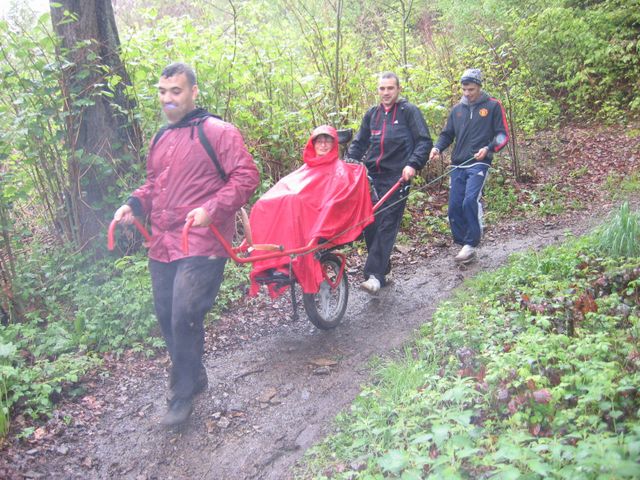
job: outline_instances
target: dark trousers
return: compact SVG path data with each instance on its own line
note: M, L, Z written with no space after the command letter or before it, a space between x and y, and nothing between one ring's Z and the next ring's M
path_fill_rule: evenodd
M223 279L226 258L209 259L208 257L190 257L167 263L151 260L149 262L156 316L162 331L172 363L171 378L170 384L174 398L189 398L193 395L197 377L203 367L202 360L204 349L204 317L213 305Z
M381 205L375 216L375 221L363 230L368 253L364 268L365 279L372 275L380 281L381 286L385 286L385 276L390 270L390 258L398 231L401 223L408 196L408 187L402 187ZM387 176L370 178L372 189L372 199L374 204L396 183L401 175L396 176Z
M466 168L457 168L453 169L450 176L451 182L450 186L448 214L450 226L454 242L460 245L469 245L475 247L479 244L482 236L482 208L480 201L484 185L488 176L488 164L478 163Z

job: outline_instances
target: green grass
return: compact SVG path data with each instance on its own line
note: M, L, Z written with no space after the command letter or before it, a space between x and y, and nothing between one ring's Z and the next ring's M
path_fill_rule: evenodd
M599 230L598 235L598 247L603 254L616 257L633 256L640 256L640 215L636 212L631 212L628 202L625 202L615 214L610 221Z
M616 172L608 175L604 185L606 190L611 193L613 198L618 200L626 198L630 194L640 192L640 173L636 172L626 175L621 175Z
M398 360L377 363L374 383L364 387L348 411L336 418L336 433L310 451L297 475L301 478L365 479L474 478L564 478L568 479L637 478L640 474L640 305L640 257L603 257L600 244L600 232L588 237L568 240L563 246L514 256L505 268L478 276L455 298L440 305L431 322L422 326L419 337ZM603 229L618 231L615 217ZM628 218L623 208L618 214Z

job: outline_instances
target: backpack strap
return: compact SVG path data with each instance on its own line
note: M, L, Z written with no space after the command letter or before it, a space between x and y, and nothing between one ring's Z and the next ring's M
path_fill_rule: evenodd
M160 128L155 135L152 141L151 148L149 149L152 149L156 144L169 127L166 126L164 126Z
M206 118L201 121L197 123L198 135L200 141L202 145L213 162L215 166L223 181L228 182L228 177L226 173L220 164L216 154L207 137L205 133L203 124L206 120Z
M228 181L228 176L220 164L216 154L204 131L203 123L210 117L219 118L218 116L211 114L208 116L201 119L196 123L192 124L197 126L198 134L199 139L203 147L213 162L221 178L226 182ZM151 149L153 148L162 136L169 128L168 126L164 126L159 129L152 140Z

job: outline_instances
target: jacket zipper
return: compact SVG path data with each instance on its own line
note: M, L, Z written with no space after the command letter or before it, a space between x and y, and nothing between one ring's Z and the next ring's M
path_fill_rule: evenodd
M387 122L386 121L389 112L385 110L385 114L382 120L383 122L380 143L380 154L376 161L376 166L378 174L380 171L380 163L384 153L384 137L385 135ZM395 103L394 106L393 118L395 119L397 108L397 103Z

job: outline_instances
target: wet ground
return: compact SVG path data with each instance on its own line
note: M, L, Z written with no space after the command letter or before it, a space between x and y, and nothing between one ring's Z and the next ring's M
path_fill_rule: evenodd
M374 297L358 290L359 275L352 270L349 305L342 324L332 331L321 331L313 327L302 311L299 320L293 322L284 311L288 304L261 299L259 306L248 307L243 314L275 319L260 335L244 335L226 329L224 320L210 329L206 362L210 388L196 398L194 413L187 424L179 429L164 429L158 422L165 410L166 358L147 361L144 369L127 367L125 362L109 376L94 378L91 388L81 402L85 420L87 411L96 413L87 421L68 421L69 425L48 441L48 448L32 452L16 466L26 478L84 479L88 478L163 479L283 479L291 478L291 469L307 449L331 431L332 420L339 411L347 407L370 376L370 360L376 356L392 355L411 338L416 328L429 321L438 303L449 296L468 276L500 267L513 252L539 248L561 240L567 230L582 232L593 220L577 216L563 223L537 225L525 231L504 232L494 237L489 233L478 255L478 262L466 267L455 265L451 258L457 250L452 246L443 246L433 258L416 258L394 270L391 284ZM234 335L241 337L243 342L223 341Z

